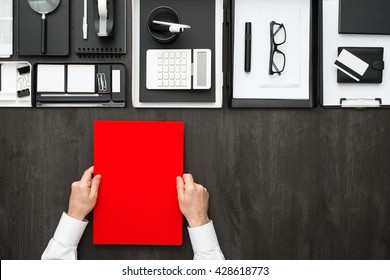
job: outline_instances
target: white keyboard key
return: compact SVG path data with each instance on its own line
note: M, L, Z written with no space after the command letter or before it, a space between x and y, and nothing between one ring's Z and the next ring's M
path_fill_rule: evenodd
M168 87L169 85L169 84L168 80L164 80L164 87Z
M174 80L170 80L169 85L171 87L173 87L175 85L175 81Z
M163 75L164 80L167 80L169 77L168 73L164 73L164 77Z
M176 58L180 58L181 56L180 52L176 52Z
M181 55L184 59L185 58L187 57L187 53L186 52L182 52Z
M170 73L169 75L169 79L173 80L175 78L175 74L174 73Z
M186 66L182 66L181 68L181 72L187 72L187 67Z
M168 72L169 69L168 66L164 66L163 71L164 72Z
M187 85L187 81L186 80L182 80L181 83L182 87L186 87Z
M182 60L182 65L187 65L187 60L185 59Z
M162 65L163 64L163 60L162 59L158 59L158 65Z
M175 68L174 66L170 66L169 69L170 72L174 72Z
M174 58L175 57L175 53L174 52L170 52L170 58Z
M158 86L161 87L163 86L163 81L161 80L158 81Z
M181 67L180 66L176 66L175 71L176 72L180 72L181 71Z
M187 77L186 73L182 73L181 75L181 79L187 79Z
M163 57L163 53L161 52L162 51L158 52L158 58L162 58Z
M181 64L181 60L180 59L176 59L176 65L180 65Z
M163 71L163 67L161 66L158 67L158 72L162 72Z
M180 87L181 83L180 80L176 80L175 82L175 86L178 87Z
M162 79L163 78L163 74L161 73L158 74L158 79Z
M166 51L164 54L164 58L168 58L169 56L169 55Z
M175 73L175 78L176 80L180 80L181 76L180 73Z
M169 60L164 60L164 65L168 65L169 64Z

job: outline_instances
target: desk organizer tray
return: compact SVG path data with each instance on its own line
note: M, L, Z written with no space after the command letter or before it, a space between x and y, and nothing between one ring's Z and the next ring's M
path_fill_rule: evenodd
M126 69L124 64L120 63L91 63L85 64L56 62L58 63L38 63L34 64L34 73L33 77L34 81L33 92L35 95L36 107L125 107L126 95Z
M132 28L132 98L133 106L139 108L149 108L153 107L168 108L222 108L223 82L222 58L223 44L223 0L184 0L180 1L170 0L132 0L132 17L133 23ZM188 51L193 54L194 59L192 65L195 65L195 53L201 49L210 54L211 52L211 69L208 76L211 82L211 86L203 89L148 89L147 84L147 56L148 50L183 50L179 54ZM161 43L157 41L152 37L147 28L149 16L154 9L167 6L175 11L179 18L179 23L190 25L191 29L185 30L175 41L168 43ZM194 83L195 78L191 78L191 82L185 84Z
M319 55L320 59L319 68L319 93L320 105L325 108L390 108L390 72L386 68L386 64L390 62L388 55L390 48L390 35L344 34L339 34L339 23L336 19L339 15L340 0L320 0L319 13L320 23L318 27L319 38ZM362 83L358 82L348 83L338 83L338 70L334 65L339 53L339 48L346 48L352 50L356 48L365 49L373 48L378 49L384 49L384 55L383 59L385 66L383 72L382 82L374 83ZM371 61L364 61L369 64ZM364 19L354 19L359 21ZM361 33L365 33L363 29Z
M234 108L311 108L316 106L317 52L317 0L232 0L226 21L229 37L229 56L228 71L226 75L225 82L229 95L229 105ZM280 74L269 75L271 45L270 26L272 21L282 24L286 31L285 42L276 47L284 53L286 58L284 71ZM250 32L246 33L246 22L251 22L251 55L246 56L245 45ZM249 72L245 71L245 60L250 58L251 68Z
M6 62L0 61L0 107L32 107L31 82L31 72L32 68L30 63L25 61L18 61Z

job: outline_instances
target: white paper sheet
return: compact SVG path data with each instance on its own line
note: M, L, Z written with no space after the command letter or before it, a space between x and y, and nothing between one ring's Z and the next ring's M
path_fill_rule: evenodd
M310 18L311 0L235 0L234 52L233 94L235 99L289 99L304 100L309 99L310 89ZM289 81L281 81L285 86L277 85L273 87L260 87L261 71L268 71L270 45L269 22L264 26L268 12L261 11L261 6L274 6L273 16L277 16L277 10L279 7L284 15L290 9L295 10L299 9L299 13L297 16L299 20L299 70L296 77ZM252 22L252 69L250 73L244 72L244 54L245 22ZM295 84L297 76L299 81L298 86L294 85L286 86L287 83L291 83ZM293 34L287 30L288 41ZM261 30L268 30L267 35L261 34ZM287 57L290 60L295 58ZM285 46L281 46L282 51Z
M0 58L9 58L13 53L13 0L0 0L0 27L1 25L0 32Z
M259 30L260 38L270 38L270 22L274 21L278 23L284 24L286 31L286 42L277 48L284 53L286 57L286 63L284 71L279 75L269 75L269 71L268 62L270 58L270 40L260 40L261 47L260 58L261 64L264 66L259 69L260 75L259 87L271 87L269 88L284 87L288 88L295 87L299 87L300 83L300 9L298 5L280 6L280 4L272 2L265 2L260 5L260 13Z
M17 96L17 65L15 64L2 64L1 67L1 84L2 86L0 94L0 101L7 100L15 100Z

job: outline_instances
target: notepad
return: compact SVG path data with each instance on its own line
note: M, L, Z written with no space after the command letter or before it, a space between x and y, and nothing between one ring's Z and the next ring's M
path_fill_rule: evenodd
M61 65L39 64L37 67L37 92L65 92L65 65Z
M95 65L68 65L67 74L68 72L67 81L67 92L72 93L95 93Z
M94 158L95 174L101 174L102 176L97 204L94 211L93 234L93 244L100 244L165 245L182 245L182 215L179 209L176 186L176 177L182 175L183 171L184 123L156 122L120 122L96 121L94 127Z

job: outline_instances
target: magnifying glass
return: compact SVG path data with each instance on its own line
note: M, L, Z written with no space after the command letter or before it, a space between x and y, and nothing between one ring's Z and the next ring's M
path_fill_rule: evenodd
M36 12L40 14L42 14L41 29L41 53L44 54L46 53L46 14L53 12L58 6L60 2L60 0L27 0L28 3L31 8Z

